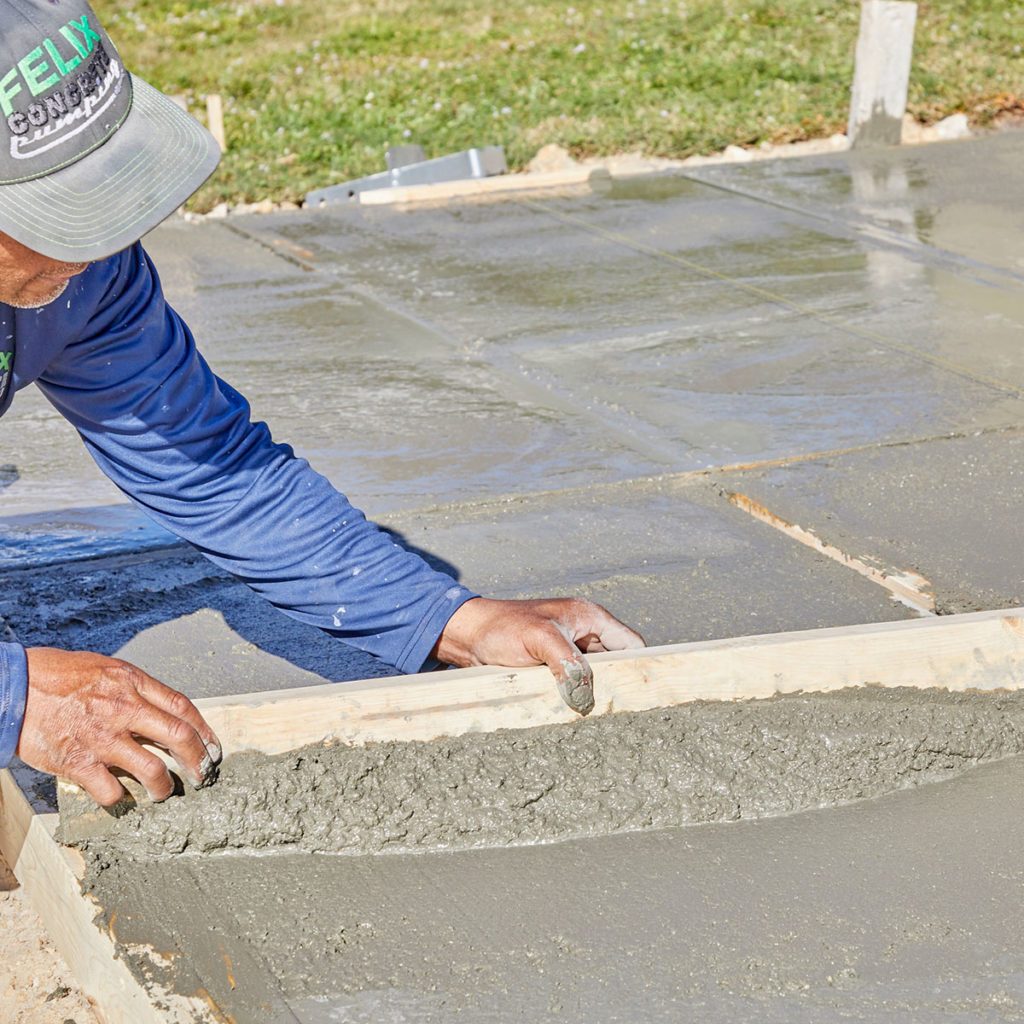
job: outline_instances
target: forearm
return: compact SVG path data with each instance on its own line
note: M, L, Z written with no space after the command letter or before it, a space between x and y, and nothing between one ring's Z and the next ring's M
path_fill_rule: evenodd
M18 643L0 643L0 768L5 767L11 762L17 748L25 713L27 689L27 668L25 649Z
M163 301L156 275L140 248L125 254L108 289L109 303L94 314L88 328L37 381L42 392L77 429L101 469L155 520L241 579L287 614L332 633L406 671L418 671L451 614L473 595L398 545L371 524L327 481L283 444L275 444L265 423L253 422L247 400L214 374L198 352L190 330Z
M451 615L474 594L446 575L435 571L367 520L333 485L285 446L275 446L267 439L256 475L226 467L223 478L194 489L164 481L147 487L135 484L128 493L160 524L177 534L291 617L319 628L377 656L403 671L419 671ZM238 486L231 485L232 473L237 473Z

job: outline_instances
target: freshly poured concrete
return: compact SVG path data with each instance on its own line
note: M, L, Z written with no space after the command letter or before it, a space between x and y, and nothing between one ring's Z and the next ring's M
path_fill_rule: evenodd
M171 854L290 847L314 853L369 853L406 849L457 848L539 842L673 825L754 818L847 802L946 777L979 762L1024 753L1024 697L863 688L746 702L697 702L659 710L606 715L566 725L466 734L434 741L312 746L273 757L247 752L226 760L216 785L108 821L98 842L87 841L106 863Z
M868 581L804 549L727 505L705 480L683 484L624 485L616 490L539 496L511 502L479 503L384 517L384 525L470 587L494 596L524 597L557 594L587 596L611 608L656 644L909 617L910 612ZM198 555L180 549L89 560L9 575L6 591L0 595L0 611L24 643L94 650L125 658L194 698L388 674L389 667L314 628L290 620Z
M264 239L283 239L312 252L311 265L344 281L352 274L420 321L443 325L453 342L488 363L517 389L528 384L549 401L567 401L601 423L602 431L670 469L753 460L801 451L1019 422L1022 398L925 360L930 330L918 312L893 304L891 285L878 279L876 263L905 258L886 244L862 239L801 214L726 194L686 178L617 183L609 197L456 209L418 214L340 209L317 217L248 218L242 227ZM889 314L884 330L865 335L862 322L879 295ZM430 265L432 287L420 283L425 263Z
M515 744L510 735L361 750L244 765L193 804L184 799L91 855L89 885L132 970L180 992L206 991L223 1014L253 1022L553 1020L636 1021L830 1021L1019 1020L1024 1008L1020 857L1024 772L1020 757L963 772L964 766L1021 749L1019 698L849 691L822 698L799 697L723 708L710 705L532 731ZM351 856L304 854L170 856L182 836L160 828L173 818L190 822L197 845L234 846L251 839L264 846L270 819L284 842L311 849L492 845L471 851ZM775 819L659 829L669 822L747 818L908 788L915 791ZM208 802L220 791L235 792L233 816ZM588 838L549 842L575 832Z
M694 169L688 176L844 224L859 232L874 233L874 237L894 237L961 258L963 265L986 266L1019 275L1024 273L1020 239L1024 226L1024 184L1018 170L1024 132L1017 129L967 143L921 146L813 157L790 162L774 161Z
M417 211L345 209L165 226L149 240L172 301L186 314L211 364L251 398L256 413L368 511L476 588L505 597L569 592L597 598L658 643L906 617L884 590L732 507L718 488L743 491L857 556L927 575L944 610L1014 604L1020 597L1016 427L1024 426L1024 302L1016 244L1023 134L908 153L874 153L693 175L621 182L601 197ZM173 983L186 992L206 987L241 1023L487 1020L963 1021L1024 1019L1019 857L1022 769L1017 758L960 771L1020 749L1015 698L937 698L863 694L854 718L837 712L836 698L777 701L758 727L749 708L688 709L651 728L583 722L515 764L509 748L466 747L457 790L430 789L446 776L434 753L419 762L371 751L311 758L280 782L276 766L229 764L223 786L157 811L135 838L171 850L197 821L247 844L278 820L240 787L278 778L306 850L464 844L458 823L475 821L488 841L545 840L538 845L396 855L232 852L129 861L114 845L95 851L94 882L121 941L178 954ZM120 653L194 696L272 688L388 671L335 640L288 622L207 564L110 505L124 499L96 474L70 430L35 393L21 394L0 427L5 572L0 612L24 641ZM401 766L404 788L332 807L359 756L377 780ZM795 810L858 797L870 800L772 819L716 824L705 819ZM395 802L413 813L405 833L372 813ZM747 467L696 478L684 472L738 463ZM885 796L888 790L939 777L945 782ZM362 810L372 823L356 835L349 826ZM705 823L654 830L669 820Z

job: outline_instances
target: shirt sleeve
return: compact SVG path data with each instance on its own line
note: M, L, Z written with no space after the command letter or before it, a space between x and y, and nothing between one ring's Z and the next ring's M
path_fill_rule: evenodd
M19 643L0 643L0 768L7 767L13 758L17 749L25 711L27 692L27 662L24 648Z
M82 336L68 344L37 382L46 397L74 426L102 471L155 521L195 547L295 619L320 628L408 673L424 666L441 631L458 606L476 595L394 542L287 445L274 442L266 424L252 421L246 399L213 373L197 350L191 331L164 300L156 272L140 244L110 262L105 293Z

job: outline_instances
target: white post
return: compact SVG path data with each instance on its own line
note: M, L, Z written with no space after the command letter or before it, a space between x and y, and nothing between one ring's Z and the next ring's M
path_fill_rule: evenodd
M865 0L862 4L860 31L857 45L848 134L852 146L889 145L899 144L906 104L917 10L917 3L900 0Z

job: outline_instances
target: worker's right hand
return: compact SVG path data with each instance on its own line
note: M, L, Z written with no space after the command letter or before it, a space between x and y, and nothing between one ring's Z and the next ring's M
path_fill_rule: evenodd
M84 789L99 804L112 807L126 792L110 769L117 767L140 781L154 801L166 800L174 790L173 780L163 760L140 745L143 740L168 751L178 763L184 779L198 788L211 779L222 750L212 730L190 700L127 662L93 653L29 647L27 704L17 752L22 761L37 769L67 778Z

